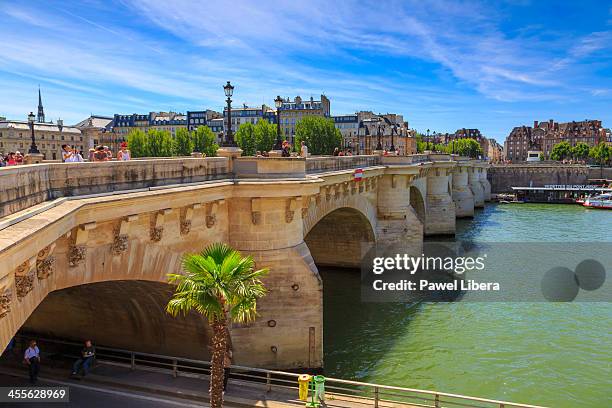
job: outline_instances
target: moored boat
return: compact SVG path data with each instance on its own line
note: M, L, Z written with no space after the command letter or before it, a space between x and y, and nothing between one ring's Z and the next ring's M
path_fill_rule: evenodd
M582 205L586 207L592 208L605 209L612 209L612 194L603 194L587 198Z

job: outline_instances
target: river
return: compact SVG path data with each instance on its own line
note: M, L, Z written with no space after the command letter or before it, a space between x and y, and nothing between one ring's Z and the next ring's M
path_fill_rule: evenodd
M362 303L360 297L360 276L357 270L322 269L324 288L324 326L325 372L327 376L391 385L431 390L555 407L612 407L612 302L576 302L558 303L536 302L470 302L464 299L450 303L423 303L416 305L393 303ZM612 211L590 210L578 206L537 204L503 205L490 204L469 220L458 220L456 239L478 242L612 242Z

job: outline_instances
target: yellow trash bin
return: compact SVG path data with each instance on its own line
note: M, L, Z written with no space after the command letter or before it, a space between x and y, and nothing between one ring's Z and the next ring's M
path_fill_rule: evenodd
M303 374L298 377L299 389L299 399L303 401L307 401L309 388L309 384L311 380L311 376L307 374Z

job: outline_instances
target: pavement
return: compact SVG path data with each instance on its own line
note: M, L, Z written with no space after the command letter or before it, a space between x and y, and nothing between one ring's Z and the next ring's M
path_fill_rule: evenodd
M38 386L48 386L52 387L63 386L69 386L70 403L31 403L27 402L13 403L1 403L1 407L14 408L97 408L119 407L142 408L148 407L163 408L199 408L205 405L204 403L192 402L174 398L163 397L110 388L103 388L90 384L77 384L70 382L51 380L39 381ZM0 374L0 385L4 387L30 387L26 373L21 376L17 376L6 374Z
M70 386L70 403L35 403L1 404L2 406L29 407L90 407L94 408L113 407L159 407L163 408L178 407L195 407L208 406L209 396L209 384L206 379L183 376L174 377L167 371L159 372L140 369L132 370L126 366L110 362L99 362L93 370L84 378L70 376L70 370L68 364L42 363L39 377L40 381L39 385ZM230 379L224 398L224 406L233 408L252 407L279 408L291 408L304 407L305 402L298 400L297 389L274 386L271 391L267 391L265 384L235 379ZM28 385L27 370L17 362L4 360L0 361L0 386ZM326 401L322 404L322 408L361 408L374 405L373 400L328 394ZM379 408L410 408L415 406L410 405L380 401Z

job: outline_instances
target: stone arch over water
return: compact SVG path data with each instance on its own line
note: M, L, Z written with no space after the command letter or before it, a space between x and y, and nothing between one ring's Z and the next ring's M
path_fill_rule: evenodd
M376 240L374 227L366 215L357 209L349 207L342 207L328 213L320 219L318 223L312 227L305 237L305 241L317 266L359 267L364 253Z
M417 217L421 223L425 224L426 218L425 200L419 189L414 186L410 186L410 205L415 212Z

